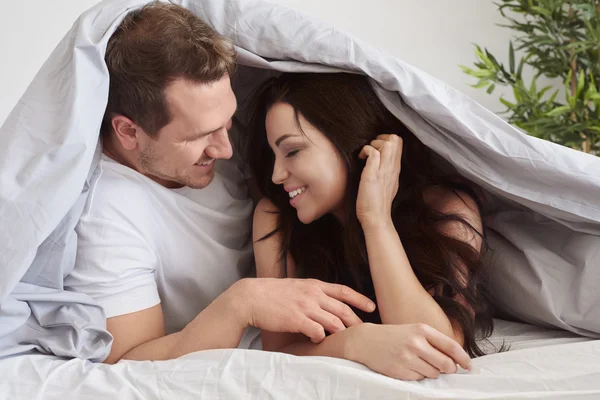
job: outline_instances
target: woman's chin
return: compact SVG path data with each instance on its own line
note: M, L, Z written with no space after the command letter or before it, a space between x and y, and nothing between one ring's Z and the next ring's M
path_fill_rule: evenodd
M297 216L300 222L306 225L311 223L316 220L315 219L313 215L305 212L302 212L302 210L297 210Z
M298 218L300 222L306 225L312 223L313 221L313 219L306 218L302 218L299 214L298 217Z
M300 222L306 225L310 224L318 220L324 216L326 215L326 213L322 213L316 212L315 214L314 210L310 211L305 209L297 209L297 216Z

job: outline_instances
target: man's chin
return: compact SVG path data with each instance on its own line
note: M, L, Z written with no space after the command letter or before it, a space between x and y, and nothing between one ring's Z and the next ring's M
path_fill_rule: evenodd
M194 179L190 177L185 184L185 186L187 186L194 189L202 189L206 187L211 183L215 176L214 171L211 171L211 173Z
M170 177L166 175L147 173L145 175L160 184L170 189L175 189L183 187L189 187L195 189L202 189L208 186L212 181L214 179L215 173L214 169L209 172L202 174L191 174L189 173L182 176L174 177Z

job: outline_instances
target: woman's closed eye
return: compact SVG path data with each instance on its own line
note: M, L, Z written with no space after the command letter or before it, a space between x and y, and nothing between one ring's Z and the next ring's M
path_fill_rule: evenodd
M294 157L300 150L295 150L288 152L285 157L288 158Z

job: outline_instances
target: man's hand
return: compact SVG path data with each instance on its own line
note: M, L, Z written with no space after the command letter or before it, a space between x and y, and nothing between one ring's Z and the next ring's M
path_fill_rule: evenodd
M314 342L321 342L325 337L325 330L334 333L362 322L351 309L348 304L368 312L372 311L376 308L372 301L347 287L313 280L298 279L247 278L237 282L218 297L181 331L165 336L163 315L160 305L138 312L108 319L108 328L115 338L115 344L106 363L113 363L121 359L142 360L161 360L172 359L200 350L237 347L245 329L250 326L273 332L301 333L309 337Z
M309 279L295 279L256 278L243 280L236 283L239 289L236 294L242 301L237 304L244 304L244 314L248 316L248 324L267 331L276 332L303 333L315 343L319 343L325 339L325 331L335 333L362 322L349 306L351 305L366 312L371 312L375 310L375 305L371 300L346 286L322 282L317 280Z
M346 357L351 360L362 363L374 371L396 379L409 380L420 380L426 378L437 378L442 373L451 374L457 371L457 364L466 370L471 370L471 361L468 355L457 342L433 328L424 324L390 325L363 324L348 330L348 344L345 348L347 352Z

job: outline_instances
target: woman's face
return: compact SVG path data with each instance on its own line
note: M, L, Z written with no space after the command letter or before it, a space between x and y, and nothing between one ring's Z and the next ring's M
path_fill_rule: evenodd
M272 180L275 184L280 184L289 195L291 205L296 209L299 220L306 225L331 212L341 219L347 181L347 169L341 155L333 143L328 140L324 134L313 126L300 114L299 119L302 130L297 125L294 109L289 104L280 102L275 104L266 115L266 128L268 142L274 153L275 159Z

